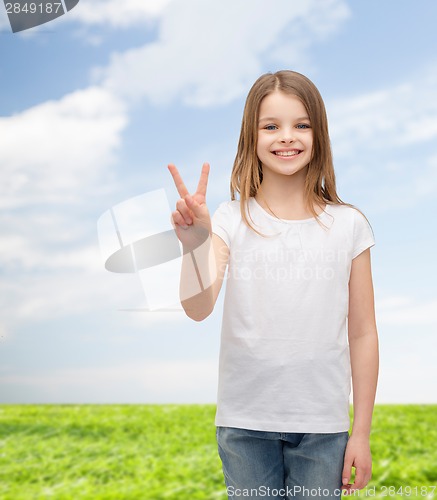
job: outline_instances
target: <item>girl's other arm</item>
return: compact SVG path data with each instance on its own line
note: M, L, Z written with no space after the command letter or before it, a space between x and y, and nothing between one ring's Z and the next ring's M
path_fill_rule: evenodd
M354 416L352 430L345 454L343 474L343 488L348 491L362 489L367 485L371 477L370 431L377 383L379 362L377 329L376 325L374 305L374 296L371 269L370 249L368 249L352 260L352 265L349 286L349 298L348 331L352 376ZM352 467L355 467L355 480L353 484L348 484L350 480Z

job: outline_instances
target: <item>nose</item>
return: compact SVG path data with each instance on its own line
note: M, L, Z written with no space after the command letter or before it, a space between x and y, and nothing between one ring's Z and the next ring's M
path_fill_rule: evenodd
M285 143L290 143L294 141L295 140L294 136L294 132L292 128L284 128L283 130L282 137L280 140L280 142Z

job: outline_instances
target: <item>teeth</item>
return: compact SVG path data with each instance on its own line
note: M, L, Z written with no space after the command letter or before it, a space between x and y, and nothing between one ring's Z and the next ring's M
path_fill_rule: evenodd
M295 150L293 151L276 151L275 154L279 156L292 156L296 155L300 153L300 151Z

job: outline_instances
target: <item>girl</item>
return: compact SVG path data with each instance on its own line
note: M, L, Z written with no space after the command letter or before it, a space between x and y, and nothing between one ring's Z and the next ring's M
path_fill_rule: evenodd
M168 166L181 197L172 216L175 229L184 249L181 283L182 304L187 315L198 322L212 312L228 266L222 329L216 426L218 445L229 498L332 498L365 487L371 476L370 431L378 371L378 346L369 248L375 244L368 221L359 210L341 201L337 196L325 107L317 89L308 78L291 70L262 75L252 87L246 101L237 153L231 177L231 201L220 204L211 221L205 199L210 165L204 163L197 191L190 196L174 164ZM354 420L349 437L349 398L351 377L353 386ZM351 483L351 469L355 467L355 480Z

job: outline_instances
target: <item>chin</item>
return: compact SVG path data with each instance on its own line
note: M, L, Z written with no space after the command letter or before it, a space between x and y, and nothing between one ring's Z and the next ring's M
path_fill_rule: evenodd
M271 169L271 171L275 173L285 177L289 177L293 176L297 174L306 173L308 165L307 165L299 167L300 166L291 166L287 168L282 167L281 169Z

